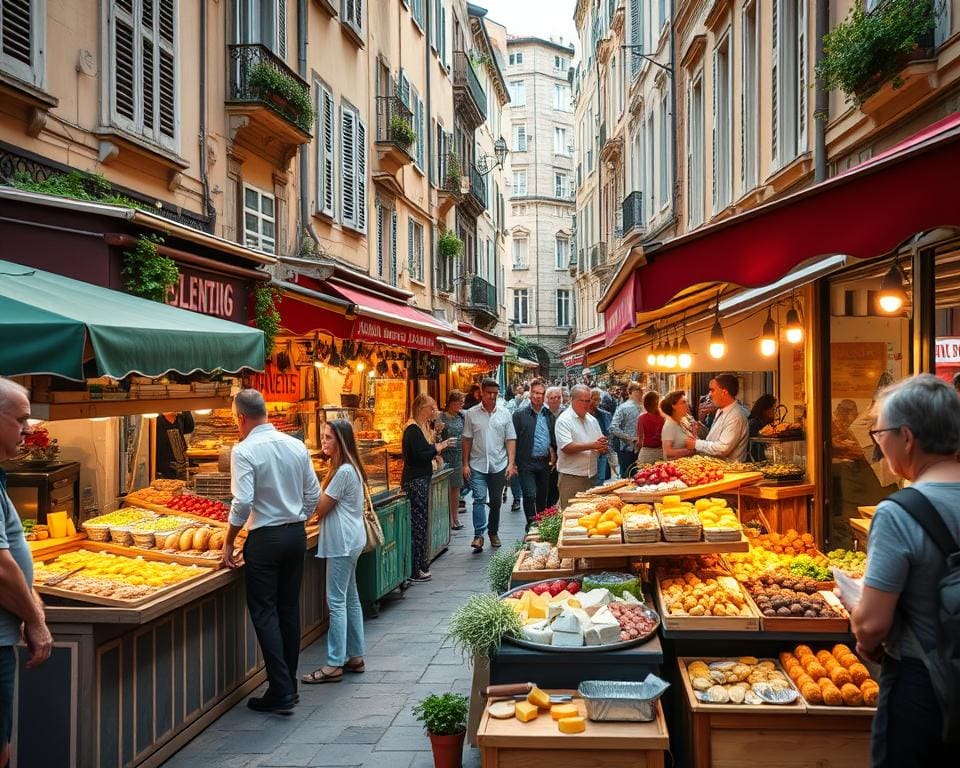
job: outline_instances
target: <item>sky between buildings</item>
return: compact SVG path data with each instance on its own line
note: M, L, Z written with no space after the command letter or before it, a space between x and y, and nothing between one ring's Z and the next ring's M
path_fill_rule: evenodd
M546 38L562 36L565 44L572 43L578 48L576 29L573 19L576 0L475 0L475 4L488 10L491 19L504 25L510 35L531 36Z

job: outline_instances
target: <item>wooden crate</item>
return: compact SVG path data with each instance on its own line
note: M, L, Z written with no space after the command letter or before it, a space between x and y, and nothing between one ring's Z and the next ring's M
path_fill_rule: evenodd
M790 715L804 714L806 710L804 700L791 681L791 686L797 693L797 698L792 704L761 704L757 705L728 703L724 704L716 704L700 702L696 697L690 679L687 668L690 663L699 660L708 664L714 661L724 661L737 660L729 657L722 658L714 657L679 657L677 663L690 710L695 712L706 711L713 713L768 713L773 710L779 713ZM789 682L789 677L776 659L768 659L775 664L777 669L782 672Z
M570 560L569 567L562 567L558 569L528 570L520 570L519 566L523 561L532 556L528 550L521 550L519 554L511 576L511 583L536 581L555 578L565 578L572 577L576 572L574 565L574 561Z
M748 552L750 544L742 534L739 541L725 542L668 542L662 541L643 544L630 544L626 543L612 544L605 543L585 544L582 539L574 543L565 541L561 535L558 547L561 557L638 557L677 556L720 553L727 552Z
M815 634L834 633L848 635L850 631L849 616L837 597L830 591L822 589L819 593L831 606L839 610L842 614L843 618L779 617L767 617L762 614L752 596L746 588L741 585L753 611L760 617L761 630L769 632L804 634Z
M131 557L145 557L149 555L148 559L161 562L175 563L185 565L195 565L215 569L221 568L222 563L219 553L217 558L204 558L184 553L170 553L160 549L121 545L110 542L91 542L94 548L99 551ZM193 553L198 550L189 550Z
M755 607L741 584L741 590L745 595L751 616L677 616L669 614L666 608L661 587L661 578L659 574L655 580L655 594L662 624L667 630L678 631L743 631L754 632L760 630L760 617Z

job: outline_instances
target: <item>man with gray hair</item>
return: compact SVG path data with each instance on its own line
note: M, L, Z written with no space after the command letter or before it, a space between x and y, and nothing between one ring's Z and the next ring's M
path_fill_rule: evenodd
M563 412L556 421L555 430L558 453L557 466L558 470L559 502L562 509L576 493L589 489L596 484L598 471L598 455L607 453L608 445L607 438L603 436L599 423L589 412L592 396L590 387L581 384L573 387L570 392L571 402L570 408Z
M563 412L562 403L562 387L557 384L547 388L545 394L545 404L552 414L555 420ZM548 508L557 504L559 498L558 477L558 472L555 464L550 471L549 485L546 502Z
M46 660L52 651L53 640L45 621L43 606L39 596L33 589L33 560L19 516L6 491L6 473L0 468L0 766L7 766L13 723L13 702L17 660L15 648L23 636L30 657L25 666L32 668ZM0 462L14 459L25 436L31 432L30 421L31 412L28 391L15 382L0 376Z
M322 493L308 451L302 442L277 430L269 422L263 396L256 389L243 389L235 396L233 409L241 439L231 453L231 490L233 498L229 516L229 529L222 549L222 561L229 569L240 566L234 554L234 542L239 531L249 521L249 531L243 553L247 604L264 658L269 688L262 697L250 697L248 707L257 711L285 713L291 711L298 701L297 684L300 632L300 599L306 544L305 521L313 514Z

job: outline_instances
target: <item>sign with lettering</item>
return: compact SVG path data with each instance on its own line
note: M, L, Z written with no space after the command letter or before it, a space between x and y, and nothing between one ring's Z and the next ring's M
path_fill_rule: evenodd
M358 317L355 322L353 338L357 340L404 347L426 351L435 351L437 342L435 335L412 328L383 322L367 317Z
M252 386L260 391L267 402L298 402L300 398L300 375L296 366L283 371L278 369L274 360L270 359L266 364L264 372L255 376Z
M247 288L245 282L241 279L193 268L178 264L180 275L179 282L170 289L166 303L172 306L240 323L246 324L248 319L247 308Z
M937 337L935 345L935 361L937 365L960 365L960 338L952 337Z

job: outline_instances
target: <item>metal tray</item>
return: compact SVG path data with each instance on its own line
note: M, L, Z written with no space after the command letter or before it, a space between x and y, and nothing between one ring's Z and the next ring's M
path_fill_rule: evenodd
M522 638L516 638L505 635L503 639L511 644L533 650L563 653L570 652L577 653L619 650L636 646L645 642L657 633L661 624L659 614L644 603L642 612L655 622L654 626L649 632L634 639L613 644L584 646L578 647L560 647L532 642ZM530 589L540 583L549 583L559 580L558 578L549 578L537 581L524 583L500 595L500 599L510 597L516 593ZM582 581L582 574L572 577L559 577L565 581Z
M578 689L578 693L585 703L588 718L592 721L647 722L653 721L656 715L656 702L670 685L652 673L643 681L582 681Z

